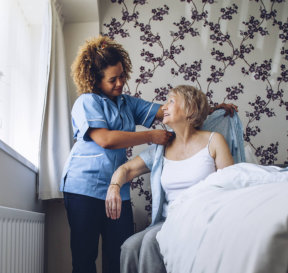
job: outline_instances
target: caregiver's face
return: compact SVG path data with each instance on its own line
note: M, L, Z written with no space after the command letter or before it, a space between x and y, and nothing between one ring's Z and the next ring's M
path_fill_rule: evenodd
M118 96L122 94L123 87L125 83L125 78L122 63L120 62L113 66L109 66L102 72L104 72L104 76L101 82L98 86L100 88L101 92L105 94L106 96L112 100L113 100Z

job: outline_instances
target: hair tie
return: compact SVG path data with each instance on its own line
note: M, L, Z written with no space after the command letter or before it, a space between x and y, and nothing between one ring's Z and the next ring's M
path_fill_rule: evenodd
M100 44L100 48L101 50L107 47L107 45L106 41L103 41L101 45Z
M103 51L107 46L107 45L106 41L104 41L97 47L96 48L96 52L103 58L104 58L102 50Z

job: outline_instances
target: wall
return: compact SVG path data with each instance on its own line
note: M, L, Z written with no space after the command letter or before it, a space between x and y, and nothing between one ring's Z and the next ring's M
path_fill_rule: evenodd
M71 69L70 68L72 63L77 55L78 49L85 41L91 37L95 37L95 36L99 35L99 22L89 22L87 23L75 23L65 24L63 29L64 35L66 55L66 59L68 79L69 94L71 99L71 104L72 106L77 97L76 88L70 74Z
M123 44L130 54L133 65L133 73L126 88L126 92L148 100L163 103L170 88L179 84L191 84L198 87L206 94L211 105L223 102L239 105L239 115L243 123L245 141L261 164L284 163L287 159L287 144L288 94L287 90L288 72L287 66L288 56L288 26L287 22L288 4L283 1L248 1L181 0L135 1L131 0L111 1L101 0L99 14L101 14L100 31ZM132 182L132 195L137 230L144 228L147 223L147 217L151 212L151 196L146 177L139 177ZM139 149L134 149L127 154L138 154Z
M37 190L36 186L37 178L37 168L31 163L24 158L15 151L0 140L0 171L1 175L0 192L0 206L3 206L25 210L37 212L43 212L42 202L38 200L37 195Z
M39 212L43 213L44 209L43 202L38 199L37 188L37 181L38 169L30 162L6 144L0 140L0 172L1 176L0 183L0 206L8 207L23 210L35 212Z

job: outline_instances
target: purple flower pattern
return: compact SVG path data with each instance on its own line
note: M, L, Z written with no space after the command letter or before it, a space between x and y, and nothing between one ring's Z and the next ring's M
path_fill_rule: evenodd
M190 17L183 16L170 27L169 31L171 38L171 43L164 42L163 36L168 33L158 33L154 25L159 24L165 24L165 19L171 11L168 0L164 6L152 8L149 19L145 22L140 19L141 10L144 5L157 5L144 0L136 0L132 2L127 0L111 0L111 4L120 5L121 11L118 18L112 18L110 22L103 24L103 34L117 40L118 37L130 39L129 29L133 28L139 32L139 39L144 47L138 51L143 62L138 72L134 72L136 89L133 94L137 97L142 97L142 86L152 81L156 71L163 69L169 64L171 68L165 71L170 72L171 77L178 78L187 83L197 85L207 96L210 105L216 105L221 102L215 101L215 87L221 83L225 82L226 76L232 68L237 65L241 67L239 73L246 77L252 78L260 83L265 84L266 88L257 93L254 101L248 102L246 113L247 123L244 127L244 138L252 147L256 156L261 164L276 164L279 146L279 142L271 143L266 147L263 145L257 146L256 138L262 131L259 121L263 118L275 118L276 114L274 107L277 102L279 107L288 112L288 103L285 99L285 91L287 94L288 70L287 64L288 58L288 17L285 22L277 12L277 7L283 4L286 0L273 0L269 1L253 0L246 1L258 6L258 13L248 14L247 20L242 22L238 35L239 39L237 42L231 38L231 33L222 31L221 24L226 24L227 20L232 22L239 12L238 1L228 6L219 8L219 17L212 20L209 14L216 7L217 2L213 0L178 0L179 4L183 2L190 7ZM181 63L179 57L188 52L181 41L188 39L193 39L200 36L199 29L208 29L210 44L214 46L207 53L207 58L212 58L214 62L209 71L202 70L206 59L197 59L197 53L192 62ZM256 37L269 37L268 26L278 33L278 38L281 43L279 54L281 58L279 66L279 74L275 77L272 71L273 60L267 56L262 56L262 60L253 57ZM243 82L226 86L223 101L235 103L249 91ZM151 193L143 189L143 178L139 177L131 182L132 191L137 189L140 196L144 196L147 201L145 210L151 215ZM166 101L169 89L173 87L167 80L167 86L159 86L154 89L154 101L162 103ZM133 151L131 147L126 151L129 158ZM161 123L156 121L152 127L159 128ZM129 88L124 93L132 94ZM285 118L288 120L288 113Z

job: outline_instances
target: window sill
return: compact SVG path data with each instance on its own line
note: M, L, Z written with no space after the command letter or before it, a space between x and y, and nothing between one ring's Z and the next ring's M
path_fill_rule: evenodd
M31 170L35 173L37 174L38 172L38 168L28 160L2 141L0 139L0 150L4 152L11 157L19 162L23 165Z

